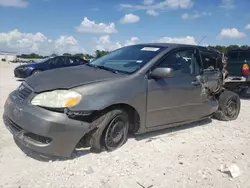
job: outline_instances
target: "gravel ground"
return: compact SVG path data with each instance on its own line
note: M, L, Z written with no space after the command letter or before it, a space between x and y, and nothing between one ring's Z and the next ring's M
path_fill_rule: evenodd
M20 149L14 141L10 133L5 127L1 117L0 124L0 187L9 188L22 188L26 187L39 188L67 187L96 188L100 187L107 188L173 188L178 187L202 188L206 187L227 188L250 188L250 134L250 119L249 115L250 101L246 99L242 99L242 106L240 115L236 121L228 122L221 122L213 119L194 124L184 126L134 137L130 138L126 144L121 148L111 153L103 152L100 154L89 153L88 150L79 151L72 160L42 160L37 157L35 153L24 149ZM13 69L16 64L8 64L0 63L0 90L1 94L0 103L0 113L3 114L3 106L8 94L21 83L13 77ZM223 173L218 170L221 164L235 164L239 167L242 173L239 177L232 178L227 174Z

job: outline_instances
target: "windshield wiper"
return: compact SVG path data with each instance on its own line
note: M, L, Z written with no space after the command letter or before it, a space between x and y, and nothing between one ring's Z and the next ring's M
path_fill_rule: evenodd
M105 70L112 72L116 74L120 73L118 71L111 68L100 65L97 66L97 64L95 67Z
M89 64L84 64L91 67L92 67L101 69L112 72L113 73L118 74L120 73L125 74L129 74L125 71L117 70L101 65L97 65Z

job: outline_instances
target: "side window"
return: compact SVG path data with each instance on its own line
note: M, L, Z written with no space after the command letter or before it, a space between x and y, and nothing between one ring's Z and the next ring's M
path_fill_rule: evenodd
M56 57L50 60L50 64L54 65L55 66L61 65L65 64L65 59L62 57Z
M201 57L203 63L204 69L211 69L209 68L213 69L217 68L217 62L218 60L216 55L211 52L207 51L200 51Z
M67 60L67 64L70 65L79 65L84 61L80 59L81 58L73 57L68 57Z
M193 75L199 74L200 69L200 65L196 57L195 52L194 50L183 50L181 51L175 52L170 55L160 63L157 67L164 67L173 68L174 72L174 75L178 74L176 73Z

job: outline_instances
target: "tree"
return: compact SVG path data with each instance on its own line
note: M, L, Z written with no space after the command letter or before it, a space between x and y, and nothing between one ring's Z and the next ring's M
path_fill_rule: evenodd
M109 53L109 51L104 51L96 50L95 53L95 57L98 58L103 56Z

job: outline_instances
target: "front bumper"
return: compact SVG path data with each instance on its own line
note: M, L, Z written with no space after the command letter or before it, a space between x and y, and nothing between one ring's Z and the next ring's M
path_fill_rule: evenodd
M90 125L84 122L68 118L66 114L57 112L53 112L39 107L30 105L26 100L26 102L19 99L16 95L14 90L9 96L4 106L4 112L3 117L5 124L8 129L13 135L17 141L26 147L38 152L44 154L63 157L70 157L77 144L82 137L89 131Z

